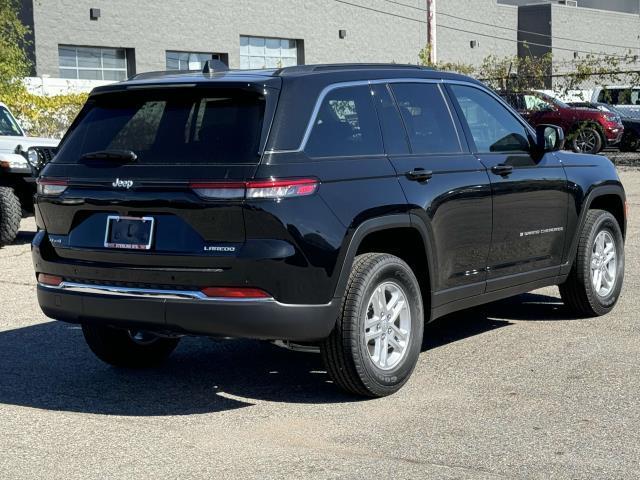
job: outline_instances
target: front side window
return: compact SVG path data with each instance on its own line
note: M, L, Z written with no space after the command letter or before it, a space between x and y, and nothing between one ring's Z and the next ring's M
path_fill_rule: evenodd
M411 144L412 152L424 154L434 153L456 153L461 151L461 144L449 109L438 85L432 84L419 84L402 84L392 85L392 89L401 113Z
M202 91L166 90L104 94L92 99L83 112L77 125L69 134L55 158L57 163L75 163L83 161L82 156L90 152L131 150L137 155L137 164L252 164L258 162L266 101L260 93L250 93L238 89Z
M127 65L126 50L118 48L85 47L65 46L59 46L59 70L61 78L74 79L103 80L108 80L119 81L127 78Z
M533 94L524 94L523 96L526 110L535 111L543 111L550 110L553 108L551 103L545 100L545 99Z
M166 70L197 70L201 71L204 67L205 63L210 60L220 60L220 55L213 53L191 52L167 51L166 54Z
M240 69L254 69L279 68L298 65L298 42L293 39L267 38L248 36L240 36Z
M483 153L516 152L529 152L528 131L504 106L489 94L477 88L461 85L451 85L451 89L467 123L478 152Z
M599 94L598 98L598 102L605 103L609 103L615 105L640 105L640 89L636 88L603 88Z
M22 132L20 128L17 123L9 112L6 108L0 106L0 135L5 136L22 136Z
M369 87L365 86L338 88L330 91L323 100L314 121L312 130L304 151L311 157L353 156L382 154L383 150L381 134Z

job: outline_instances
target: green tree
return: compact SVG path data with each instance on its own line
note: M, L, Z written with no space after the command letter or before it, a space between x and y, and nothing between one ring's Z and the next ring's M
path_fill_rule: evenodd
M20 21L18 13L20 8L20 2L17 0L0 0L0 95L6 95L22 87L21 79L29 74L31 65L25 50L28 45L27 35L31 31Z

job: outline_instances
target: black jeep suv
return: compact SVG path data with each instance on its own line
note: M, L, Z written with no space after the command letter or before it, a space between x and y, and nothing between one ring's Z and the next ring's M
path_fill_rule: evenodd
M612 163L606 157L560 152L564 138L560 127L541 125L534 130L498 96L471 78L410 66L388 65L316 65L269 70L145 75L124 82L95 89L39 180L36 221L40 229L32 244L40 307L50 318L81 324L87 342L96 355L112 365L128 367L153 365L168 357L182 335L244 337L318 345L329 373L337 385L359 395L382 396L398 390L409 378L421 349L424 323L454 311L550 285L559 285L564 303L578 315L591 316L609 313L618 299L623 279L626 218L625 193Z

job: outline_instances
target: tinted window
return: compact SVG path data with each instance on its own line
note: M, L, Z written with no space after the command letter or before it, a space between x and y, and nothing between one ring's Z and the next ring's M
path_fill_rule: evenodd
M373 106L371 92L367 86L339 88L329 92L324 99L314 120L313 128L304 151L310 156L348 156L382 154L383 150L381 136L376 113Z
M223 164L244 163L258 163L265 104L264 98L257 94L231 90L199 93L195 90L190 93L185 92L167 91L104 94L95 98L84 113L79 123L68 136L55 160L60 163L76 163L83 154L103 150L132 150L138 155L138 163L156 164L177 163L219 163Z
M616 105L640 105L640 89L634 88L603 88L599 94L598 98L598 102L605 103L610 103Z
M461 151L460 141L449 110L439 87L434 84L396 84L391 87L396 98L408 135L413 153L455 153Z
M477 88L458 85L450 85L452 90L469 127L478 152L483 153L498 152L529 151L528 131L503 105L487 93Z
M0 107L0 135L11 136L22 136L20 129L15 121L9 113L8 110L3 107Z
M374 99L376 103L385 149L388 154L404 154L409 153L409 148L406 134L399 111L389 91L385 85L375 85L371 87L374 92Z

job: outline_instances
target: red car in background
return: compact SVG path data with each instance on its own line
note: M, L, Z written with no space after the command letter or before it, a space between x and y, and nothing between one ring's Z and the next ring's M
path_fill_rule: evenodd
M562 127L567 139L567 146L574 151L594 154L600 151L605 147L620 143L624 130L620 117L612 113L596 109L571 107L558 99L544 93L535 91L526 91L524 92L504 92L500 95L512 106L534 127L540 124L550 124Z

